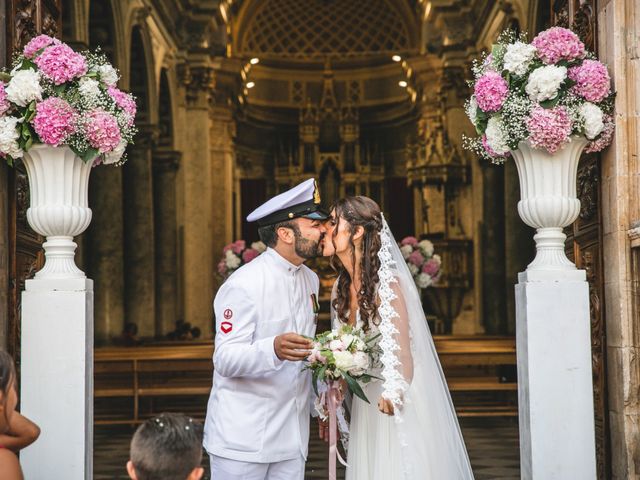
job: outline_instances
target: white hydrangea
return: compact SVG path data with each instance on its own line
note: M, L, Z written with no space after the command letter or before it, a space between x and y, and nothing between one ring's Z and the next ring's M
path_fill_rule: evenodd
M6 90L8 100L13 103L22 107L26 106L31 102L35 100L42 101L42 88L40 84L40 77L39 73L32 69L15 71L5 90Z
M432 280L431 276L425 273L421 273L415 279L416 283L419 288L424 289L428 287L432 284Z
M510 72L522 76L526 73L535 55L536 49L533 45L524 43L520 41L516 41L515 43L508 45L503 59L504 61L504 68Z
M119 79L119 76L117 70L109 64L105 64L100 66L97 70L102 81L109 86L116 86Z
M585 135L588 139L592 140L600 134L604 128L603 113L601 109L596 105L590 102L586 102L579 107L579 112L584 122Z
M410 245L405 245L400 247L400 250L404 259L406 260L411 254L413 251L413 247Z
M541 102L547 100L552 99L556 96L561 85L565 80L567 75L567 69L563 66L548 65L535 69L530 75L525 90L531 100L537 102Z
M95 80L88 77L82 77L79 82L79 92L89 104L94 105L97 103L101 94L101 91L99 87L99 82Z
M498 115L494 115L489 119L486 130L485 129L486 141L491 149L498 154L504 154L510 150L507 143L508 136L501 117Z
M227 250L225 253L225 262L228 269L235 269L239 267L241 263L241 259L235 254L234 254L232 250Z
M477 112L478 106L477 101L475 95L473 94L466 104L465 109L467 115L471 122L475 126L477 122Z
M433 255L432 259L438 263L438 265L441 265L442 263L441 256L437 254L436 254L434 255Z
M20 120L18 118L10 116L3 117L0 117L0 152L4 155L8 155L15 159L23 156L23 152L18 145L19 133L16 127Z
M433 243L430 241L425 239L425 240L420 241L418 244L419 247L425 255L426 257L430 257L433 255L434 249Z
M413 263L409 263L408 265L407 263L411 275L415 277L418 273L419 272L419 268L415 265Z
M114 149L114 150L105 154L103 164L112 164L117 163L121 159L125 152L127 145L127 140L121 139L118 145Z
M251 248L259 252L259 253L263 253L266 249L266 245L262 242L260 241L256 241L258 242L254 242L251 244Z

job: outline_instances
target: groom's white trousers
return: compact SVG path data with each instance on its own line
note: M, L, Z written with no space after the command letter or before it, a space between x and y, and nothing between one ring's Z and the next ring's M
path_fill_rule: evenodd
M301 455L298 459L287 460L274 463L257 463L237 461L217 456L210 455L211 476L211 480L303 480L305 468L305 461Z

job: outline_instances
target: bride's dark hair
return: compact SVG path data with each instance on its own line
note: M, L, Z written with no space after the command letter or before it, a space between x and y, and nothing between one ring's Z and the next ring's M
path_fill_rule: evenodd
M350 234L349 240L351 247L352 262L354 271L348 273L343 264L336 265L336 255L331 256L331 265L338 273L337 295L332 304L340 319L344 321L348 320L347 312L350 306L350 287L356 268L356 247L353 241L353 237L358 226L364 227L364 234L362 240L362 253L360 266L361 284L358 294L358 302L361 318L364 323L364 328L367 332L372 322L377 325L377 287L379 280L378 272L380 265L378 254L381 244L379 232L382 228L382 217L380 208L376 202L366 196L356 196L340 199L334 204L336 225L332 237L336 237L341 221L347 222ZM334 238L330 239L336 247Z

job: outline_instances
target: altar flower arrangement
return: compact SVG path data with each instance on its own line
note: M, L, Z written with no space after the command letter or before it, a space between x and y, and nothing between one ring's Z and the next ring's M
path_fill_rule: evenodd
M441 257L434 253L434 244L427 239L419 241L414 237L410 236L403 239L400 243L400 250L418 288L423 289L427 288L433 284L439 277L441 265Z
M597 60L594 54L588 51L575 33L565 28L553 27L538 34L531 43L527 42L524 34L518 35L508 30L502 33L490 53L475 61L472 68L474 79L470 84L474 93L466 103L466 113L476 130L478 136L474 138L465 137L464 146L494 163L503 163L518 146L521 141L528 141L533 148L545 150L552 155L570 142L572 136L584 136L589 142L585 149L587 153L600 151L611 143L614 126L613 118L614 96L611 90L611 80L606 66Z
M266 250L266 245L260 241L252 243L248 248L245 240L238 240L227 245L223 248L222 255L217 267L218 274L224 279L228 278L232 273L243 265L250 262Z
M13 62L11 71L0 72L0 155L11 165L35 144L44 144L56 147L66 145L85 162L122 165L126 160L125 150L137 131L135 126L136 104L133 96L118 89L116 85L119 78L117 70L111 66L105 55L99 52L76 52L63 42L46 35L39 35L31 40Z

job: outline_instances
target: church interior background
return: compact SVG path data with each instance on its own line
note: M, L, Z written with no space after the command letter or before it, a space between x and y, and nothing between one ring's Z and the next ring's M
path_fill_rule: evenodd
M462 136L473 128L464 114L471 60L487 49L505 27L534 34L554 24L570 27L610 65L618 96L615 146L603 154L583 156L577 184L582 207L579 219L568 230L567 253L587 274L590 285L595 412L599 478L630 478L639 473L640 374L637 362L640 249L637 152L637 49L624 55L616 31L640 32L638 1L518 0L2 0L4 49L0 56L6 65L12 53L38 32L52 33L77 48L100 46L122 73L122 86L137 95L139 133L123 168L97 169L91 174L90 197L93 219L88 231L79 238L78 264L95 283L96 407L97 425L130 425L159 408L190 409L202 418L210 381L210 354L213 337L212 299L221 281L215 270L224 245L237 239L257 240L257 231L243 219L264 200L310 177L316 177L326 204L344 195L365 194L380 203L398 240L407 235L430 239L443 259L444 276L424 293L424 303L459 413L473 433L474 420L487 422L474 431L495 433L472 438L477 448L502 449L503 459L481 463L489 453L469 447L478 478L518 478L514 284L534 254L533 232L520 221L516 209L519 193L517 173L512 161L500 167L485 163L461 148ZM39 237L27 227L28 186L23 168L12 170L0 165L0 341L20 363L20 291L42 263ZM322 261L313 265L321 274L326 318L330 271ZM134 374L135 386L113 387ZM96 475L102 453L96 440ZM505 445L497 446L496 432L503 432ZM178 374L186 368L191 374L185 379ZM144 354L152 347L157 359Z

